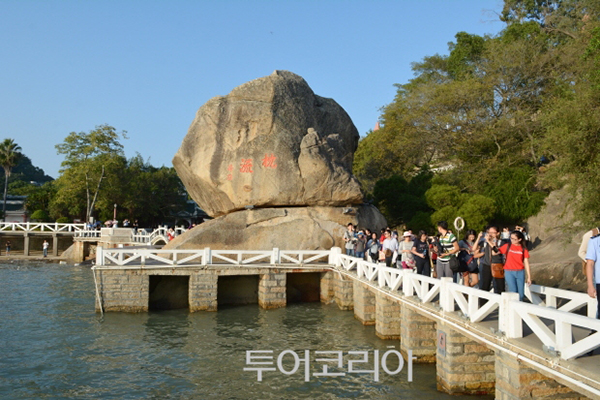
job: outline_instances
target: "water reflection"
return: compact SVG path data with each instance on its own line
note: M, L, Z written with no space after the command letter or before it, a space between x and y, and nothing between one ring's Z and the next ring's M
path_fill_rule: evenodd
M405 370L395 377L380 373L380 383L367 374L327 378L312 378L306 383L301 372L288 377L279 371L265 373L264 382L257 382L256 373L244 372L246 350L272 350L276 356L283 350L310 351L312 361L314 351L380 350L383 354L391 344L397 346L398 341L382 341L375 336L373 327L364 327L348 312L338 310L336 306L316 303L296 304L278 310L262 310L256 305L224 308L216 312L189 313L184 310L132 314L122 313L107 313L102 317L94 312L94 287L91 272L87 268L49 264L27 265L0 265L0 322L0 399L58 398L63 399L166 399L270 399L293 398L320 399L345 398L386 399L391 398L456 399L461 397L444 396L435 390L435 366L415 366L413 383L408 383ZM311 372L317 372L320 368L312 363Z

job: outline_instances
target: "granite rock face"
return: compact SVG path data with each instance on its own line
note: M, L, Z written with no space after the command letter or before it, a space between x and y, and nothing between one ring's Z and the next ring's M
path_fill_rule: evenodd
M358 182L352 175L353 154L357 147L359 134L347 113L334 100L316 96L302 77L286 71L276 71L269 76L250 81L232 90L228 96L212 98L199 109L179 150L173 159L173 163L189 194L203 210L213 217L221 216L248 206L261 207L292 206L342 206L361 204L363 198Z
M267 208L237 211L204 223L175 238L164 248L175 249L197 249L206 247L222 250L269 250L275 248L286 250L298 249L307 250L328 250L334 246L344 247L342 237L347 224L351 222L361 227L367 227L378 231L386 226L386 220L374 206L365 204L352 208L350 214L345 207L289 207Z
M537 215L528 219L526 226L531 238L530 264L533 283L570 290L585 292L587 280L582 265L582 261L578 256L578 250L584 233L593 227L585 227L575 218L571 204L573 200L566 189L552 191L545 200L545 205Z

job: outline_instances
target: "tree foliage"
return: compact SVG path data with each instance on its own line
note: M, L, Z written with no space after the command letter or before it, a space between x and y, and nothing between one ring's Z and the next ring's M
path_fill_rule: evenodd
M119 187L120 176L125 166L126 162L123 151L123 145L119 142L119 138L126 138L126 132L118 133L114 127L107 125L101 125L89 132L71 132L65 139L63 143L56 145L57 152L65 157L61 165L61 176L56 180L57 192L52 204L52 213L62 215L75 215L87 222L94 214L96 203L105 208L114 196L115 188Z
M492 221L507 224L521 222L539 210L548 191L569 181L574 195L578 196L577 209L584 222L600 222L600 198L596 195L600 180L600 1L594 0L506 0L501 17L507 26L497 36L479 36L460 31L449 45L449 54L429 56L413 64L414 78L398 86L394 101L383 108L380 119L381 129L369 133L360 141L355 162L356 174L366 192L371 193L379 186L378 198L386 198L385 209L394 209L392 191L386 195L378 181L397 175L407 181L425 164L436 172L427 202L431 209L430 220L447 219L479 209L484 219L470 218L473 227Z
M7 138L0 142L0 164L4 170L5 174L3 198L3 207L2 211L3 219L5 219L6 213L6 205L8 185L8 181L12 170L18 163L22 155L20 146L14 142L14 139Z

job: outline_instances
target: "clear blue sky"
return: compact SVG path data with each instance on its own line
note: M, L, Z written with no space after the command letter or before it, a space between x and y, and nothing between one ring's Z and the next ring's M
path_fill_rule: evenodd
M318 95L335 99L349 113L362 136L375 125L381 108L392 101L395 93L394 83L405 83L412 78L411 63L436 53L447 54L447 44L459 30L477 34L495 34L505 27L497 18L503 3L499 0L398 0L394 1L266 0L159 1L155 0L84 1L54 0L1 0L0 5L0 139L14 138L34 164L56 179L62 160L54 148L72 131L88 131L104 122L128 133L129 139L123 141L127 158L138 152L156 166L169 166L198 108L215 95L225 95L240 84L269 74L276 69L289 70L302 76Z

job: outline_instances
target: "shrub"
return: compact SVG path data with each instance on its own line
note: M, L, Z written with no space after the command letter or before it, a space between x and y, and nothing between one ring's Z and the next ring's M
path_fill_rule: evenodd
M35 212L31 214L30 219L34 221L41 222L49 222L50 218L48 214L45 210L36 210Z

